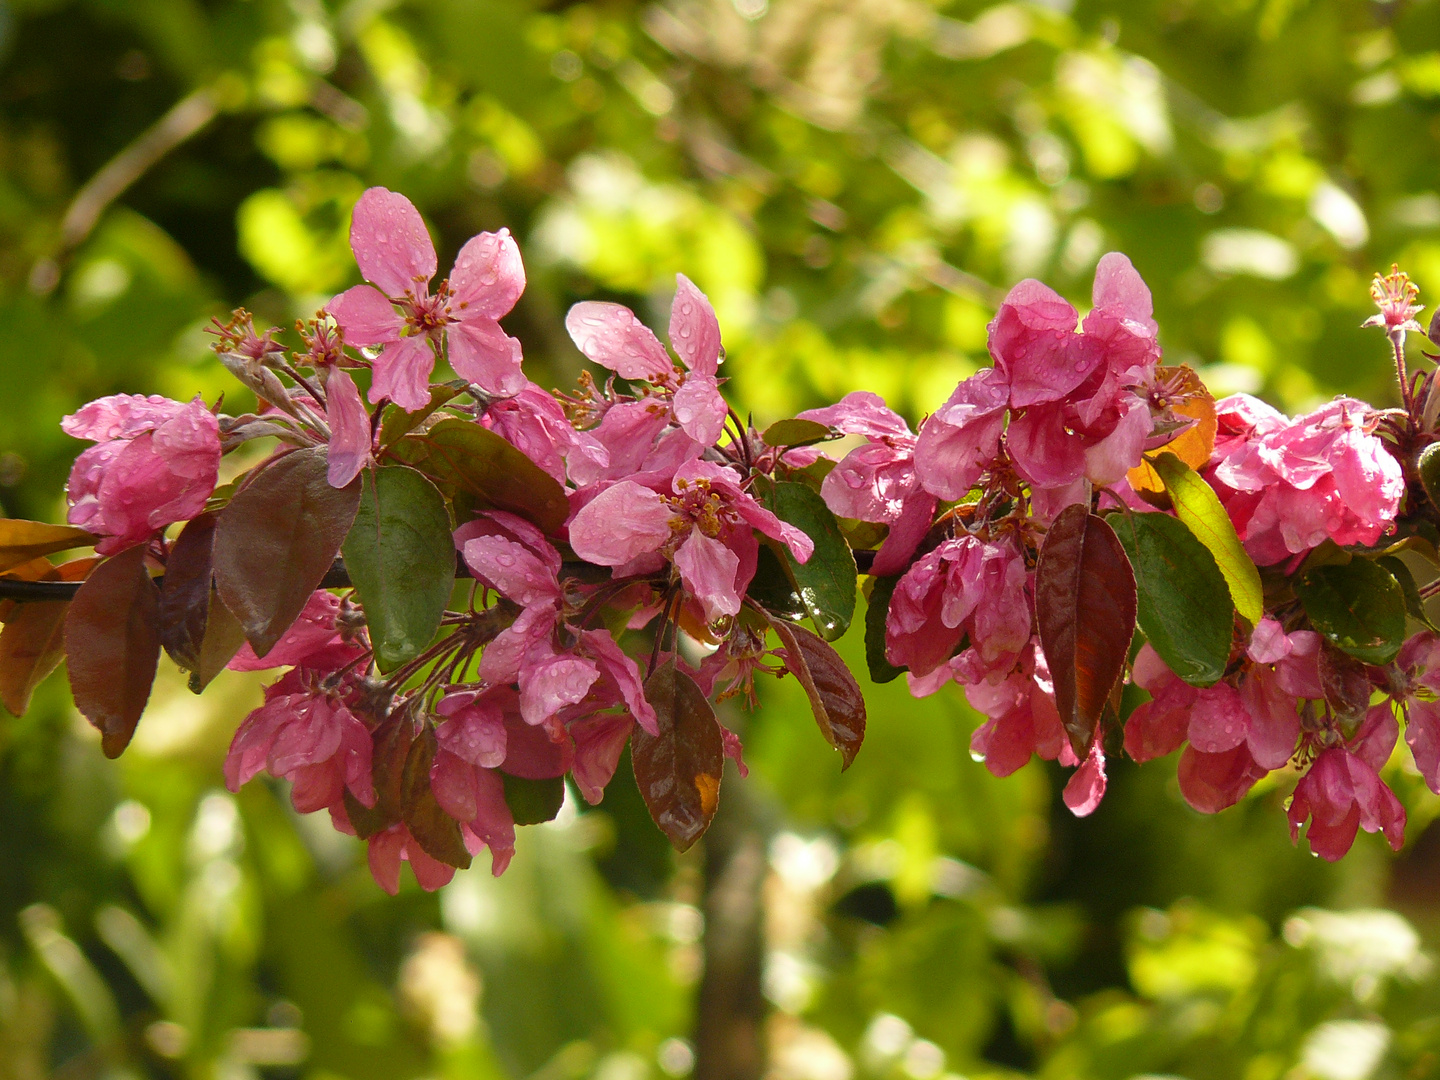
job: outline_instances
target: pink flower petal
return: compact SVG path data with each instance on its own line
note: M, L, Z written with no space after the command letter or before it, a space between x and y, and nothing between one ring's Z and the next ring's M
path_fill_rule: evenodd
M1440 793L1440 703L1413 700L1408 703L1405 740L1410 749L1416 767L1432 792Z
M1126 256L1117 252L1109 252L1101 258L1096 268L1092 292L1093 307L1110 311L1143 327L1153 335L1159 328L1153 319L1153 303L1150 290Z
M494 320L475 316L450 325L446 331L449 362L458 375L494 396L507 397L520 392L528 382L521 371L522 359L521 342L508 335Z
M672 398L672 408L676 422L695 441L707 447L718 443L723 433L728 407L720 392L715 376L691 373Z
M1199 690L1192 705L1188 736L1190 742L1200 752L1214 754L1231 750L1244 741L1251 721L1239 694L1233 687L1225 683L1219 683L1214 686Z
M351 247L363 276L389 297L400 298L408 292L420 297L427 291L426 285L436 273L437 265L435 250L421 216L409 199L382 187L373 187L363 193L354 207L350 232Z
M851 391L835 404L826 408L807 410L798 414L798 418L824 424L841 432L876 438L893 437L914 437L903 418L889 408L881 396L869 391Z
M486 535L467 540L462 553L466 564L478 579L490 583L504 596L523 607L539 604L558 604L563 596L555 571L526 546L497 535Z
M435 362L434 352L428 337L412 336L387 344L373 364L374 375L368 396L372 404L388 399L409 412L414 412L428 405L430 398L428 381Z
M721 334L717 318L707 297L684 274L677 274L677 290L672 304L669 331L671 346L688 369L694 374L702 376L715 376L721 352ZM698 439L707 443L715 440Z
M602 566L620 566L640 556L658 550L670 537L672 512L658 493L629 480L616 483L603 491L578 512L570 522L569 535L572 549L584 560Z
M997 369L990 368L960 383L945 404L922 425L914 453L916 473L927 490L941 499L956 500L963 498L996 456L1009 402L1009 387Z
M673 561L687 590L701 602L707 622L722 616L739 614L742 599L737 590L736 582L739 560L735 553L719 541L706 536L695 528L676 551Z
M661 381L669 379L673 373L673 364L653 332L636 318L632 311L618 304L599 302L581 302L572 307L566 317L566 327L577 347L590 360L614 371L623 378L636 380Z
M526 282L525 272L520 252L508 229L502 229L495 233L483 232L471 238L460 250L449 279L452 295L451 307L453 315L465 322L478 317L494 322L509 313L524 290Z
M355 347L368 347L398 341L405 322L389 299L369 285L357 285L335 297L326 306L326 311L335 318L344 336L345 344Z
M628 714L602 714L575 722L570 729L575 742L575 756L571 773L582 796L593 806L602 802L605 788L613 776L634 724Z
M1087 759L1072 776L1064 789L1063 798L1067 806L1076 817L1086 817L1097 809L1105 793L1107 781L1105 770L1105 761L1100 738L1093 740Z
M332 487L344 488L357 476L369 459L371 446L371 419L355 384L347 372L337 368L331 372L326 383L327 416L331 429L331 437L327 450L327 480Z
M89 402L74 413L63 418L59 424L65 433L75 438L103 442L116 439L128 439L155 428L173 418L186 408L186 404L156 395L147 396L119 394L102 398Z

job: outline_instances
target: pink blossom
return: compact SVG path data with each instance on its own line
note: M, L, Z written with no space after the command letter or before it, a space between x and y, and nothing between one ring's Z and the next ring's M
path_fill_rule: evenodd
M1201 752L1192 746L1186 747L1180 758L1177 774L1181 794L1192 808L1202 813L1216 813L1238 802L1269 771L1254 762L1246 745L1242 743L1230 750L1213 754Z
M716 444L722 435L728 409L718 389L717 370L723 356L718 320L706 296L684 275L677 275L677 290L671 310L669 333L671 345L683 366L674 364L654 334L629 309L614 303L584 302L574 305L566 316L566 326L577 347L587 358L618 373L625 380L650 382L668 400L675 423L703 448Z
M1396 701L1406 717L1405 740L1410 749L1416 767L1432 792L1440 793L1440 700L1440 638L1428 631L1413 637L1405 643L1395 661L1395 666L1404 676L1404 686L1396 695Z
M292 781L291 799L297 811L307 813L326 807L343 814L343 795L346 788L363 806L373 806L376 797L371 778L371 736L369 730L338 695L309 690L295 672L266 690L266 703L245 718L234 737L224 766L227 786L233 793L263 770Z
M191 519L202 512L216 485L221 451L218 421L199 397L187 404L162 398L118 395L93 401L61 422L62 429L73 437L97 440L97 444L78 455L68 482L69 522L107 537L96 546L99 554L112 554L146 540L170 524Z
M428 285L438 269L434 247L418 211L405 196L377 187L366 190L354 208L349 238L363 277L377 287L358 285L335 297L328 306L352 347L381 347L369 396L372 404L387 398L411 412L429 403L428 379L435 363L435 349L443 339L450 364L458 374L492 396L509 396L523 388L520 342L506 334L497 321L510 312L525 287L525 275L520 253L508 230L477 234L462 247L450 277L431 296Z
M967 534L943 543L914 563L896 584L886 616L886 651L891 664L907 667L917 678L928 674L947 662L966 634L978 668L1002 673L1010 667L1031 637L1031 607L1024 560L1012 540L1004 538L989 542Z
M983 759L986 767L992 774L1001 777L1008 776L1029 762L1032 755L1072 765L1076 763L1054 702L1052 688L1041 656L1036 651L1034 661L1026 664L1033 672L1016 671L999 683L974 682L965 687L966 698L973 707L988 719L972 734L971 753Z
M1308 818L1312 820L1306 835L1312 851L1328 861L1336 861L1350 849L1359 828L1372 832L1382 831L1393 850L1399 850L1403 842L1406 812L1392 791L1378 776L1396 741L1397 727L1388 705L1371 709L1358 734L1349 744L1322 750L1296 788L1287 814L1293 840L1298 841L1300 827Z
M317 669L332 670L339 668L360 655L362 650L355 644L348 644L343 640L339 624L342 605L339 597L325 590L319 590L312 594L301 613L264 658L257 657L249 643L245 642L226 667L235 671L256 671L285 666L300 666Z
M915 469L926 490L941 499L955 501L964 498L996 456L1009 402L1010 388L999 368L987 368L960 383L945 404L923 424L915 452Z
M758 550L754 529L787 545L797 561L806 562L813 550L813 543L805 533L783 522L742 489L736 475L728 468L693 459L676 470L667 495L628 480L608 486L573 515L569 527L570 544L578 556L599 566L624 567L651 556L661 556L672 561L688 593L700 602L707 622L739 612L744 592L754 574Z
M331 487L344 488L355 478L370 460L372 437L371 417L360 396L358 389L348 373L338 368L328 370L325 386L327 419L332 430L327 453L328 468L327 479Z
M378 885L392 896L397 895L399 888L400 862L408 861L420 886L425 890L432 892L448 884L455 874L455 868L439 861L428 855L410 833L402 822L372 836L367 841L368 861L372 876Z
M1393 525L1405 487L1400 465L1373 431L1374 410L1354 399L1338 398L1311 413L1281 425L1247 401L1226 400L1219 403L1225 439L1218 439L1208 473L1249 552L1260 564L1273 564L1314 548L1327 538L1342 546L1374 543Z
M499 434L561 484L565 484L568 464L570 478L577 483L589 483L597 470L602 470L610 464L609 451L594 434L575 430L556 397L528 381L515 396L492 403L481 419L482 424Z
M871 572L889 575L903 570L931 525L938 500L921 486L916 464L917 440L902 417L888 408L878 394L856 390L831 407L804 411L798 417L824 424L840 433L866 436L868 442L847 454L824 478L820 491L830 510L838 516L889 525L890 532L879 550Z
M482 845L490 848L492 875L501 876L514 854L515 828L513 815L505 799L503 781L498 770L472 763L446 749L436 752L429 777L432 790L442 810L461 825L462 836L471 854L477 854Z
M1076 817L1086 817L1097 809L1105 793L1107 782L1104 753L1101 738L1095 738L1086 759L1068 781L1063 793L1063 799L1067 806Z

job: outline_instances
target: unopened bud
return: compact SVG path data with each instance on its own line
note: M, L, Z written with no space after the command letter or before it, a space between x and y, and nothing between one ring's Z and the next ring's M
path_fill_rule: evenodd
M1440 507L1440 443L1431 443L1421 454L1417 464L1417 470L1422 486L1433 506Z

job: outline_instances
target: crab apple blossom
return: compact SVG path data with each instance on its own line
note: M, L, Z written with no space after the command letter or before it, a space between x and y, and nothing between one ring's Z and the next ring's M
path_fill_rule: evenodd
M1306 836L1312 851L1328 861L1336 861L1349 850L1360 827L1367 832L1382 832L1392 849L1398 850L1403 842L1406 812L1396 796L1378 775L1390 755L1397 739L1397 725L1389 706L1383 704L1371 709L1355 738L1344 745L1322 749L1296 788L1287 812L1292 838L1298 838L1300 829L1307 819L1311 820Z
M614 303L584 302L574 305L566 316L566 326L577 347L587 358L634 382L647 382L668 399L674 422L702 448L720 440L728 409L719 390L717 374L723 355L719 323L707 297L686 277L680 273L671 312L668 338L681 363L675 365L657 338L629 309Z
M187 404L156 396L117 395L93 401L60 422L67 435L97 443L78 456L68 481L69 522L105 537L95 548L101 554L110 554L149 539L170 524L189 520L202 512L216 485L221 452L218 420L198 397Z
M525 287L525 274L519 250L508 230L477 234L461 248L450 276L431 294L428 288L437 271L437 257L427 229L414 205L402 195L378 187L367 190L353 208L350 245L368 285L357 285L334 298L328 306L350 346L379 348L369 395L372 403L387 399L412 412L429 402L428 378L434 366L437 348L443 340L449 363L459 375L492 396L509 396L524 387L520 342L506 334L497 321L511 311Z

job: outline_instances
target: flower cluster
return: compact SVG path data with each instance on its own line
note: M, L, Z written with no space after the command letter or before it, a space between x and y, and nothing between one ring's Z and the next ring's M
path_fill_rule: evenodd
M1288 820L1324 858L1339 858L1362 828L1401 844L1406 812L1381 776L1401 735L1430 789L1440 792L1440 642L1402 548L1430 555L1440 466L1431 375L1409 378L1396 345L1405 409L1382 411L1343 397L1292 420L1245 394L1214 402L1190 370L1163 366L1149 289L1123 254L1100 259L1087 315L1035 280L1015 285L988 328L992 365L967 379L915 430L877 395L862 390L761 433L733 413L721 392L722 329L703 291L678 275L666 346L630 309L612 303L577 303L564 322L577 349L609 376L583 375L573 393L548 392L524 376L521 344L500 326L526 287L521 252L506 230L472 237L438 285L436 252L417 209L401 195L375 187L355 204L350 240L364 283L339 294L286 346L242 312L216 329L219 359L256 397L255 411L230 417L202 403L116 395L65 418L66 433L90 441L69 478L70 519L108 560L81 585L65 639L76 703L120 749L140 716L125 681L107 669L106 632L167 649L200 689L219 669L284 670L236 732L224 769L232 791L263 773L285 781L297 812L327 810L336 829L365 838L374 879L393 894L406 861L423 888L436 889L485 848L498 875L514 855L517 826L554 816L568 790L598 804L629 747L641 793L658 825L683 849L710 823L727 755L743 770L739 739L719 722L708 698L755 697L755 675L796 675L824 735L848 766L865 734L864 694L828 642L851 625L859 575L868 575L867 653L876 679L904 674L915 696L958 683L981 718L971 749L999 777L1039 757L1073 768L1063 799L1081 817L1102 804L1109 761L1122 751L1139 764L1177 751L1181 794L1205 814L1236 804L1269 773L1295 775ZM1377 283L1381 325L1394 344L1416 325L1416 292L1398 271ZM222 456L263 438L262 460L220 488ZM10 522L48 552L54 527ZM845 436L859 445L832 457L822 444Z

